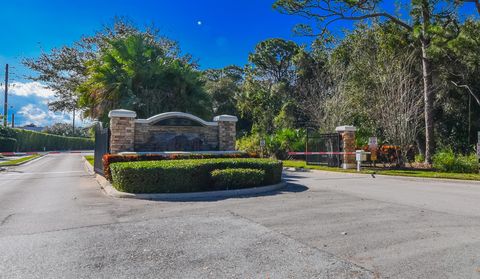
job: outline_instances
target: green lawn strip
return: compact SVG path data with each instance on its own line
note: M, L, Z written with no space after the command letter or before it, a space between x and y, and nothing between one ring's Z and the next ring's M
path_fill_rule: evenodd
M84 156L87 161L93 166L94 164L94 156L92 155L86 155L88 156Z
M410 177L431 178L449 179L472 180L480 180L480 174L468 173L450 173L430 171L414 170L368 170L363 169L360 173L367 174L371 174L373 173L381 175L402 176ZM357 173L356 170L351 169L347 170L332 167L312 165L306 165L305 161L283 160L283 166L286 167L300 168L320 170L325 171L339 172L350 173Z
M32 155L24 157L17 159L1 162L0 161L0 166L16 166L25 163L41 156L42 155L36 154L34 155Z

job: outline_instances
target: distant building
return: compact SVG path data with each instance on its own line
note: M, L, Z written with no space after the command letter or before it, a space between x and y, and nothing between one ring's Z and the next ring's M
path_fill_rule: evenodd
M37 132L41 132L43 131L45 127L39 127L32 123L31 124L25 125L21 127L17 127L15 128L21 129L33 131Z

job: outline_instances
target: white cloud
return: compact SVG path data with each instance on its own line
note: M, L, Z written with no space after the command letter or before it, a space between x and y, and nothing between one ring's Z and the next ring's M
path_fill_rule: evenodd
M72 114L70 113L54 112L49 110L48 103L55 100L54 92L52 90L48 89L40 82L25 82L13 81L9 90L9 119L11 119L10 115L14 112L15 118L16 126L21 126L32 123L38 126L49 126L55 123L72 123ZM77 111L75 119L76 126L84 126L88 125L92 122L81 118L80 119L81 111ZM0 101L4 101L1 95L0 97Z
M9 90L9 94L28 97L29 96L36 96L45 99L52 99L54 96L54 91L45 87L44 85L39 82L34 81L36 82L12 82L10 87Z
M50 111L46 108L42 108L35 104L27 104L19 109L17 113L21 116L22 121L20 125L24 125L33 123L37 126L49 126L55 123L72 123L72 115L68 113L62 113ZM77 113L75 121L78 126L83 126L88 125L91 121L82 120Z

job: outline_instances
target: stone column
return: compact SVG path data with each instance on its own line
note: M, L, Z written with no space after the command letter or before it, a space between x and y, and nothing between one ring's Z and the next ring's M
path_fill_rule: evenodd
M356 168L355 152L356 150L355 135L356 127L352 126L340 126L335 129L341 136L343 142L343 146L341 146L343 152L346 152L342 156L342 162L343 160L342 167L344 169L352 169Z
M112 154L129 151L134 151L134 146L135 124L136 112L122 109L117 110L113 110L109 112L110 124L110 151Z
M214 121L218 123L218 127L219 151L235 151L236 133L236 123L239 119L235 116L227 115L220 115L215 117L214 116Z

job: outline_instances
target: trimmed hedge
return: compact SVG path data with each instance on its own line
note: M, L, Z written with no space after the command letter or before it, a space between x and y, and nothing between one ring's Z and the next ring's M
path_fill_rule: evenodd
M183 160L171 160L115 163L111 164L111 170L113 181L113 186L117 189L121 191L133 193L178 193L220 190L215 188L214 183L211 176L211 172L215 170L244 168L261 170L265 172L260 185L269 185L281 182L282 166L282 162L277 160L249 158L240 158L238 159L205 159Z
M0 127L0 137L14 138L17 142L15 151L23 152L32 151L36 151L69 150L85 150L94 148L94 140L90 138L70 137L61 136L37 132L19 129L14 129L6 127Z
M17 140L14 138L10 138L0 137L0 152L13 152L16 150Z
M112 181L110 166L112 163L121 162L149 161L172 160L197 159L229 158L253 158L254 156L247 153L240 152L236 153L212 154L153 154L131 155L105 154L102 159L103 164L104 175L107 180Z
M231 169L227 169L215 170L211 172L211 176L213 183L214 189L238 189L251 187L255 187L261 185L265 174L265 171L257 169Z

